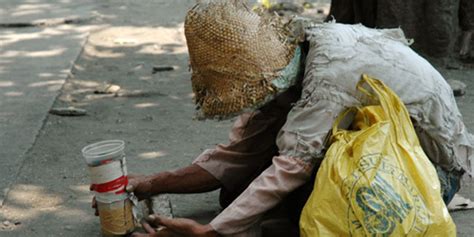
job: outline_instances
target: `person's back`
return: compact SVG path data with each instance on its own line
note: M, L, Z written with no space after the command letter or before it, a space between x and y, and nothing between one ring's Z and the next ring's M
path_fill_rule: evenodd
M464 144L470 144L472 139L465 130L461 115L457 107L451 88L435 68L411 49L401 30L397 29L380 30L370 29L360 25L350 25L327 23L307 31L310 48L307 59L303 93L310 91L316 97L329 97L342 103L347 107L360 105L364 103L356 89L356 85L360 79L361 74L367 74L381 80L397 93L407 107L415 124L423 130L443 148L437 151L444 154L433 154L431 150L425 149L432 161L447 170L462 170L471 172L468 168L469 163L467 155L459 159L454 158L459 151L451 152L453 146ZM309 97L313 96L303 94L302 97ZM455 150L464 148L453 148Z

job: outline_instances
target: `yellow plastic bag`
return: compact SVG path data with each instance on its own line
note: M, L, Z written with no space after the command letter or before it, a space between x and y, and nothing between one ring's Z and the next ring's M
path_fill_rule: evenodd
M336 127L344 116L338 118L333 128L332 143L318 172L313 191L303 210L300 221L301 237L330 236L456 236L456 228L442 199L438 177L434 167L422 150L405 106L395 94L380 81L363 75L357 87L379 104L358 109L353 124L354 130L340 130ZM368 86L371 90L367 90L362 86Z

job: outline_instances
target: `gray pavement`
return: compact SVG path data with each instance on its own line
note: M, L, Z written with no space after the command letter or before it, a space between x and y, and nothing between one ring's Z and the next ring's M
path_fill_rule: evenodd
M97 9L98 1L88 0L75 1L69 0L49 0L27 1L2 0L0 11L0 24L4 25L9 24L22 24L26 25L31 24L38 24L56 22L56 20L65 19L78 19L85 20L93 17Z
M92 27L84 25L63 24L65 19L80 19L89 20L95 4L93 1L82 1L74 4L61 1L47 1L28 3L20 3L16 1L4 0L1 5L0 14L0 64L0 145L0 154L2 158L0 186L0 206L2 205L4 198L24 161L25 154L32 146L49 110L68 76L73 63L81 51L86 38ZM53 25L42 27L34 27L27 25L52 23ZM10 27L21 23L24 27Z
M34 3L19 4L12 0L8 0L8 4L0 8L1 24L10 25L16 22L51 22L55 24L40 27L0 28L0 153L0 188L8 193L0 210L0 236L99 236L99 224L90 207L91 196L88 190L89 181L86 166L80 153L82 147L93 142L106 139L121 139L125 141L129 172L148 174L180 167L188 164L205 149L227 140L227 134L231 121L221 122L209 121L203 122L192 120L194 108L191 98L191 87L187 51L183 31L183 21L186 10L193 5L194 0L156 1L137 1L127 0L105 1L58 1L39 0ZM173 216L195 218L204 224L219 212L217 191L205 194L185 195L170 195ZM468 84L467 94L457 99L469 130L474 131L474 112L473 107L474 69L441 71L449 79L456 79ZM460 236L472 236L473 211L452 213ZM87 110L87 117L61 117L47 114L50 107L76 106ZM94 90L108 83L119 85L124 93L119 96L94 94ZM151 73L154 65L174 65L176 71ZM472 183L468 181L462 193L474 200ZM69 24L61 24L59 19L79 19L85 20ZM8 227L1 224L8 220Z
M129 158L129 170L133 173L150 173L179 167L189 163L203 149L225 139L229 123L204 123L192 120L194 107L192 103L186 51L182 25L186 10L192 6L193 1L175 1L172 6L169 1L116 1L112 2L102 1L93 6L78 9L96 9L94 13L85 11L85 20L75 24L56 24L39 27L3 27L2 42L2 55L15 55L12 59L3 56L0 76L2 112L0 132L2 148L10 146L9 150L2 149L2 157L12 157L2 160L5 170L1 170L2 189L9 192L0 213L0 236L100 236L100 226L90 207L91 196L88 190L88 174L79 150L86 144L103 139L122 139L127 141L126 153ZM214 193L194 196L172 196L176 216L208 212L213 216L217 207ZM88 115L84 117L60 117L47 114L50 108L71 105L87 109ZM60 19L67 19L77 5L68 3L63 6L64 15L47 17L47 12L27 19L18 19L19 23L32 22L56 22ZM92 93L105 83L115 83L130 92L131 96L113 97ZM152 74L152 66L161 64L173 65L178 69L173 72ZM38 32L36 41L30 40L22 32ZM25 9L9 5L8 12L13 16L12 9ZM15 21L8 21L6 26L15 26ZM53 8L61 8L59 0ZM207 205L192 204L201 201ZM71 61L76 62L71 70Z

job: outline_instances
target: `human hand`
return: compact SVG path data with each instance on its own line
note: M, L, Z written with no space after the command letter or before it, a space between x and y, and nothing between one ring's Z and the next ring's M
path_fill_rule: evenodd
M95 196L94 196L92 200L92 202L91 206L94 210L94 214L95 216L99 216L99 211L97 206L97 202Z
M126 191L129 192L133 192L136 197L137 197L139 201L150 198L153 195L152 190L152 178L148 176L140 175L128 175L128 184L126 187Z
M209 225L202 225L191 219L179 218L172 219L155 215L151 215L146 218L146 220L141 224L147 233L136 233L132 234L132 237L216 237L220 235ZM157 230L153 227L159 227L157 226L162 226L163 228Z
M135 196L140 200L146 199L150 197L152 195L151 191L152 185L151 179L146 176L142 175L128 175L128 184L126 187L126 191L129 192L134 192ZM97 206L97 202L95 196L94 196L92 200L92 207L95 211L95 216L99 216L99 211ZM93 191L94 187L93 185L90 185L90 191Z

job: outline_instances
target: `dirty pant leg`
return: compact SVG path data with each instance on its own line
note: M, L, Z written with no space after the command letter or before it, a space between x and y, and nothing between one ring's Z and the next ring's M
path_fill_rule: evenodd
M435 168L440 182L440 187L443 200L447 206L454 196L459 190L461 186L461 179L463 175L463 172L454 170L447 171L441 167L448 165L446 163L442 163L442 156L446 155L439 147L437 142L435 142L415 121L414 124L415 130L423 150L428 157ZM458 147L457 152L456 152L459 157L467 156L467 150Z
M334 19L339 23L350 24L354 24L355 17L354 16L354 10L353 6L354 4L354 0L332 0L331 2L330 11L326 20L326 21L330 21Z
M442 198L446 206L449 204L454 197L455 194L459 191L461 182L461 177L463 177L455 172L448 172L444 170L439 166L435 165L436 170L440 181Z
M474 1L472 0L460 0L459 15L459 24L460 26L463 31L474 31Z
M354 23L361 23L365 26L373 28L376 27L377 13L377 6L378 0L354 0L353 2L354 16Z
M458 13L459 0L425 0L425 28L426 34L423 39L426 50L431 56L440 57L448 56L452 49L454 40L455 19Z

